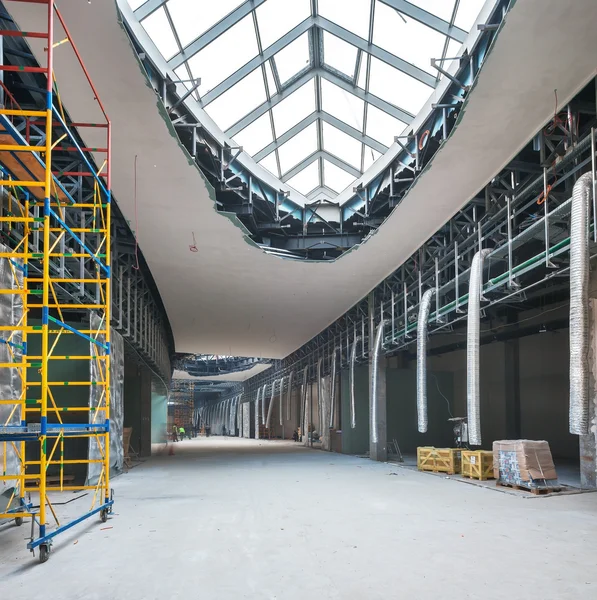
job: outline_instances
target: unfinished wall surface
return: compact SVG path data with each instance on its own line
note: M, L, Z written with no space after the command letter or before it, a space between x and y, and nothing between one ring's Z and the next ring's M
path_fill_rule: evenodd
M270 434L272 438L288 439L292 439L293 433L298 428L298 418L300 398L300 389L294 388L291 394L291 418L287 419L286 405L287 399L287 390L285 390L282 396L282 425L280 425L280 395L274 396L274 407L273 405L270 427Z
M151 414L152 392L151 373L147 367L138 363L134 357L126 356L125 361L124 390L124 427L132 427L131 443L134 449L142 456L151 456Z
M427 383L428 409L428 433L418 433L417 426L416 385L416 370L389 368L386 370L387 392L387 439L389 444L395 438L403 454L416 454L416 447L434 445L440 447L448 447L453 445L453 425L447 420L453 412L453 374L449 372L429 372Z
M342 370L339 374L341 381L340 387L341 421L342 452L348 454L365 455L369 450L369 365L357 365L355 369L355 399L356 429L351 429L350 410L350 386L348 369Z
M163 383L154 376L151 380L151 443L165 443L167 439L167 408L168 392Z

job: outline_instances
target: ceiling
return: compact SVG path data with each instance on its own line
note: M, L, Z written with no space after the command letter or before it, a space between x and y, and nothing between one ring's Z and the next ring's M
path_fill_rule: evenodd
M442 75L431 64L431 59L439 59L443 68L450 67L485 0L351 0L224 0L199 3L194 0L127 0L135 15L177 78L194 94L201 107L230 138L271 173L311 200L331 199L361 176L394 142L394 136L404 130L425 103ZM321 65L326 76L316 75L293 92L296 82ZM284 98L279 102L272 102L272 98Z
M389 219L365 242L335 261L323 263L289 261L266 254L249 241L235 219L215 211L213 190L183 150L136 57L113 2L82 2L78 0L59 0L59 5L113 123L113 193L124 215L129 219L158 287L171 322L177 352L281 358L303 344L347 310L408 257L492 178L528 141L553 113L553 89L563 104L594 76L597 41L593 26L597 6L593 0L563 3L559 0L516 0L465 104L461 121ZM93 97L65 44L57 48L55 72L65 104L73 120L92 121L98 118ZM9 8L23 30L40 31L44 18L42 5L10 3ZM32 42L32 47L40 58L44 48ZM188 251L194 235L198 252ZM91 133L87 144L94 146Z

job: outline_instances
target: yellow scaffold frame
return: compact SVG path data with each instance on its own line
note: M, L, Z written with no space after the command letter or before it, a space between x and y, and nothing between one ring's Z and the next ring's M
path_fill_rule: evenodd
M22 382L22 392L18 399L0 399L0 404L12 406L9 418L0 425L0 442L3 446L3 470L0 481L16 481L13 496L1 518L12 518L19 526L27 516L33 520L31 539L27 546L32 552L38 547L41 562L47 560L55 536L97 513L104 522L112 510L113 501L110 488L110 375L111 263L111 124L54 0L37 0L47 6L47 31L36 33L11 30L0 31L0 35L42 38L46 44L46 67L19 67L26 72L45 73L47 82L45 111L22 110L8 90L13 106L0 108L0 185L8 189L8 214L0 217L0 226L22 237L18 243L9 234L10 252L0 252L0 260L8 261L18 287L0 290L0 294L19 294L23 301L23 315L18 323L0 323L0 339L7 344L11 360L0 364L0 369L16 370ZM105 123L68 123L62 107L53 72L54 44L54 17L59 20L105 118ZM58 465L60 475L57 490L93 490L89 511L65 524L61 524L49 497L48 469ZM93 191L93 201L75 201L61 180L68 175L53 167L53 151L63 140L72 146L61 145L58 149L76 154L85 170L76 173ZM84 361L90 365L88 381L51 381L51 361ZM64 481L64 465L100 465L98 480L77 484ZM80 336L89 344L90 352L75 356L58 354L60 338L66 335ZM78 459L65 459L64 446L72 438L85 438L98 456ZM89 406L61 405L60 394L68 385L89 388ZM106 132L106 148L84 148L75 129L92 127ZM62 291L76 285L88 299L84 302L68 301ZM64 265L76 258L88 270L77 278ZM18 460L18 473L7 473L7 451L13 448ZM45 135L44 145L32 145L29 135L32 126ZM31 492L39 496L39 509L35 511L28 497ZM42 352L35 356L28 351L37 338ZM102 166L97 170L94 158L99 153L106 154ZM69 324L63 311L81 315ZM41 325L33 324L32 315L41 314ZM74 413L75 422L62 418L66 413ZM50 530L49 512L57 525ZM15 424L13 416L19 413L21 422ZM15 70L8 66L0 66L0 70ZM80 326L89 317L90 326ZM20 343L16 343L17 333L22 335Z

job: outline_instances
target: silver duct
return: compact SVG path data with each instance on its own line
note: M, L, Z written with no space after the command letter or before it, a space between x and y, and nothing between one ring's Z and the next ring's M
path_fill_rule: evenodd
M265 425L265 420L266 416L265 411L265 400L266 384L264 384L261 399L261 424Z
M284 378L283 376L280 380L279 397L279 422L280 426L283 426L283 392L284 382Z
M382 347L383 331L386 321L382 320L377 327L372 358L371 396L371 417L370 430L371 440L374 444L378 442L377 405L378 401L379 373L379 360Z
M277 380L274 380L271 385L271 394L270 401L267 414L266 424L266 428L268 428L269 430L270 425L272 412L274 401L275 392L275 388Z
M427 327L431 304L432 299L435 293L435 289L431 288L424 293L420 302L417 326L417 401L418 431L422 433L427 432L428 426L427 384Z
M305 428L306 416L306 404L307 390L308 370L308 366L306 366L303 371L303 377L301 391L301 397L300 420L301 426L303 431L301 432L304 434L306 430Z
M323 358L319 358L317 365L317 380L318 402L318 430L320 435L322 435L323 425L324 420L323 417L323 391L322 370L322 366Z
M356 419L355 396L354 381L357 346L358 342L361 341L361 337L355 336L351 350L349 370L350 388L350 414L351 428L354 429L356 428Z
M341 347L335 346L332 353L331 363L331 377L330 400L330 413L329 428L333 430L335 419L335 412L336 390L336 377L337 373L336 368L336 356Z
M293 371L291 371L289 375L287 395L286 398L286 418L289 422L292 418L291 401L291 395L293 379Z
M480 306L484 258L489 254L490 249L484 249L477 252L473 258L470 274L468 302L467 329L467 416L469 439L470 445L481 445L480 398L480 374L479 365L480 343Z
M260 395L263 388L262 386L257 389L257 392L255 402L255 430L254 439L259 439L259 426L261 422L260 415Z
M569 430L571 434L582 435L589 433L588 357L589 343L588 312L589 296L588 292L589 280L589 240L588 236L589 206L592 184L592 175L588 173L580 177L573 188L571 208L570 265L570 293L569 326L570 357L569 372L570 387Z

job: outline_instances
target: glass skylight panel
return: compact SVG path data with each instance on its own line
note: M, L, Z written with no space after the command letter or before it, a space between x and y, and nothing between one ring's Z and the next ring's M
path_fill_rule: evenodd
M126 0L133 11L135 10L144 4L148 0Z
M365 146L364 153L364 169L365 171L382 155L376 151L369 147Z
M378 109L372 105L368 105L367 114L366 134L389 147L394 143L394 137L400 135L404 130L406 125L385 112Z
M323 134L323 149L333 155L354 167L360 170L362 143L343 132L326 122L322 122Z
M370 7L370 0L318 0L318 6L319 14L324 17L357 35L365 39L368 38Z
M201 95L212 89L258 54L258 48L252 19L250 14L224 33L198 53L189 59L188 63L194 78L201 78L201 84L199 90Z
M260 68L256 69L229 90L217 98L204 109L223 131L225 131L250 112L266 101L266 97L262 74Z
M256 9L256 14L262 46L264 50L311 15L310 0L268 0Z
M357 82L357 86L361 88L361 89L365 89L366 84L367 64L368 59L369 55L363 52L361 55L361 63Z
M347 92L329 81L321 79L322 101L322 110L341 120L352 127L362 131L363 122L364 102L352 94Z
M316 123L313 123L281 146L278 151L280 160L280 166L283 174L287 172L303 160L312 154L317 151L317 132Z
M355 179L352 175L328 161L324 159L324 170L323 174L324 180L324 185L339 193L353 183Z
M445 40L445 36L422 24L402 14L378 0L376 0L376 7L374 25L373 42L398 57L418 67L435 75L438 71L432 67L430 63L431 58L440 59L441 57Z
M314 81L310 80L289 96L272 108L276 133L278 137L290 129L303 119L315 111L315 100Z
M431 95L432 88L377 59L372 57L371 61L370 92L396 106L416 115Z
M174 26L176 27L179 38L183 47L187 45L218 22L241 4L244 0L226 0L208 1L186 0L169 0L167 4Z
M273 152L267 156L262 160L258 163L266 169L272 174L276 177L279 177L275 152Z
M484 4L484 0L460 0L460 1L454 24L464 30L469 31L475 23Z
M435 15L448 22L450 21L455 3L455 0L407 0L412 4L426 11Z
M142 21L141 23L148 35L164 58L168 60L179 51L174 34L166 16L165 9L162 7L155 11Z
M255 154L273 141L269 112L267 112L233 137L237 143L243 147L244 151L251 155Z
M319 161L316 160L291 179L287 181L288 185L289 185L300 193L306 195L319 186Z
M323 30L323 39L324 63L329 66L345 74L349 77L353 78L356 63L357 51L356 47Z
M310 66L309 40L308 33L306 32L287 46L278 52L274 57L276 67L280 81L282 85L298 73Z

